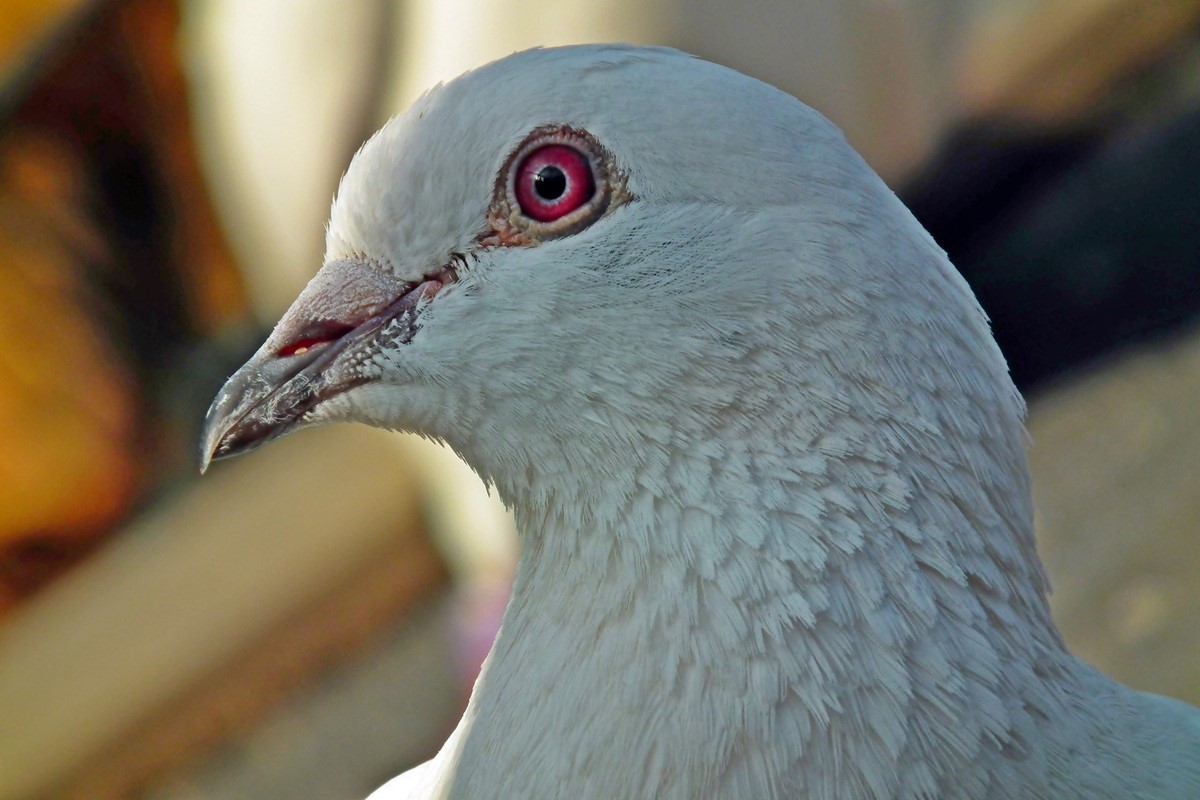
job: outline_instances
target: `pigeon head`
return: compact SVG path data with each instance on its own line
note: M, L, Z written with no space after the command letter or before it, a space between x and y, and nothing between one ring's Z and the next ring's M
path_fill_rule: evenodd
M757 80L673 50L586 46L521 52L433 89L369 140L351 161L331 210L324 265L249 363L230 379L209 411L202 460L239 454L293 429L342 419L416 432L447 442L505 495L504 474L527 478L536 464L578 477L614 457L660 458L679 441L721 435L814 438L831 424L823 415L872 392L905 406L910 376L959 369L992 372L979 381L1006 388L1005 369L970 293L926 235L829 122L800 102ZM957 359L959 347L983 353L983 366Z

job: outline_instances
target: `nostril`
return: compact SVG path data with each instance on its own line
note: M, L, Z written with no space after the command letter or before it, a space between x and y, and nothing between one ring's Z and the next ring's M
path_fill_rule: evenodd
M356 326L337 321L320 321L306 326L296 337L275 352L278 357L287 357L303 355L314 349L338 340L355 329Z

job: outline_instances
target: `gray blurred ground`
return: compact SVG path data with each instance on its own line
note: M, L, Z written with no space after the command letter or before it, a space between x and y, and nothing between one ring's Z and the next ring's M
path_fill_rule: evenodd
M360 800L400 771L431 756L452 729L464 700L460 678L452 667L446 631L452 629L450 596L445 594L420 609L364 653L354 655L324 675L319 682L295 696L261 724L139 794L141 800Z
M1031 402L1029 424L1040 552L1052 577L1054 614L1074 652L1125 683L1200 704L1200 431L1200 330L1193 330L1166 342L1129 351L1043 392Z

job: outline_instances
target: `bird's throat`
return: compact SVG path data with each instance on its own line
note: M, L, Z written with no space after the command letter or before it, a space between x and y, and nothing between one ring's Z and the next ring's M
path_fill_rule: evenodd
M978 704L1019 707L1034 667L1031 641L1053 660L1061 651L1040 597L1003 597L991 586L968 576L938 574L937 561L911 540L912 497L889 504L876 488L845 492L846 481L829 481L830 463L807 475L799 461L791 469L755 476L749 459L726 472L709 470L703 491L682 489L668 496L633 483L622 487L620 513L591 513L591 525L565 511L585 507L578 500L517 506L524 547L510 605L458 736L456 784L469 798L519 796L531 787L504 785L512 763L533 759L545 784L530 796L680 797L723 796L735 785L742 796L778 796L770 781L803 788L812 782L869 787L920 746L931 768L952 772L1015 732L1013 721ZM948 735L943 721L949 713L961 726ZM753 497L735 493L747 484L758 487Z

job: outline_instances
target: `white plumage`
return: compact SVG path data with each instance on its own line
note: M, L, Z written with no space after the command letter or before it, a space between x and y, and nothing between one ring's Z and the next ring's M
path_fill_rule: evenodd
M450 443L515 511L523 547L512 600L463 720L436 758L384 786L373 798L633 799L1033 798L1200 799L1200 715L1180 702L1128 690L1068 654L1049 615L1044 574L1036 554L1019 397L971 292L928 235L828 122L800 102L758 81L671 50L589 46L518 53L433 90L364 145L343 179L328 230L326 264L253 360L232 379L210 411L204 458L238 453L289 429L341 419L415 431ZM517 188L527 152L557 141L582 154L596 184L589 203L557 223L532 220Z

